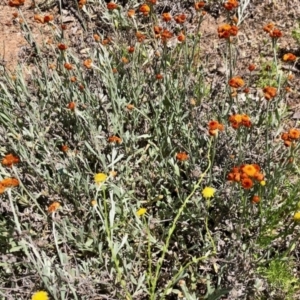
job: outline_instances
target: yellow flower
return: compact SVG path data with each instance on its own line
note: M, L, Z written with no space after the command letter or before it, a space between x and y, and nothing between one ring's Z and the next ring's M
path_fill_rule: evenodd
M206 187L202 190L202 194L204 198L210 198L214 196L215 190L214 188L210 187Z
M137 216L142 216L147 212L146 208L141 208L136 212Z
M294 221L300 221L300 211L296 211L298 212L295 212L294 217L293 216Z
M94 206L92 207L97 206L97 201L95 200L93 200L89 203L91 203L91 206Z
M96 184L102 183L103 182L107 179L107 175L103 173L98 173L94 175L94 180Z
M266 184L266 181L262 180L261 182L260 180L260 185L263 186L267 185Z
M32 296L31 300L47 300L49 299L48 294L47 292L43 291L37 291L39 292L35 292Z

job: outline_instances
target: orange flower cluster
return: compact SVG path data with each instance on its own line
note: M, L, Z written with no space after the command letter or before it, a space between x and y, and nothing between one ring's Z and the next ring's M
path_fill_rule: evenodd
M219 38L230 38L232 36L236 36L238 32L238 27L234 25L224 24L218 27L218 34Z
M241 77L236 76L236 77L231 78L228 83L230 86L234 88L238 88L244 86L245 83Z
M179 161L185 161L189 159L189 155L185 152L180 152L176 154L176 159Z
M2 165L8 167L10 167L11 168L13 164L19 163L20 161L19 157L12 154L7 154L7 156L6 154L2 160Z
M169 40L168 39L172 38L173 34L169 31L166 29L161 28L163 27L158 26L154 26L154 31L156 39L157 38L161 38L162 42L165 43Z
M108 140L109 143L116 143L121 144L122 143L122 139L118 137L113 135L114 136L109 137Z
M238 7L239 6L239 2L235 0L228 0L224 5L225 9L229 10L233 10L233 9Z
M240 126L244 126L248 128L251 127L252 124L249 116L245 114L234 114L236 115L231 115L229 118L229 123L230 121L231 125L234 129L238 129Z
M294 54L290 53L288 53L283 56L283 61L291 61L292 62L296 60L297 58Z
M54 16L52 15L47 15L43 16L39 15L34 15L34 18L35 22L43 24L45 23L49 23L49 22L54 20Z
M269 33L270 37L274 38L278 38L283 36L282 32L277 28L275 27L274 23L270 23L266 25L263 28L264 31L268 33Z
M214 120L213 120L208 123L209 131L209 135L213 136L217 136L218 135L218 131L224 131L224 125L219 123L218 121Z
M230 173L227 175L227 179L230 181L236 182L240 182L242 186L244 189L248 189L252 188L254 184L254 180L261 181L264 179L264 175L261 172L259 165L255 164L244 164L238 167L233 167Z
M300 130L295 128L292 128L287 132L282 133L281 138L284 142L284 144L286 147L290 147L294 141L298 140L300 137Z
M0 194L3 194L7 188L16 187L20 184L19 183L18 179L14 178L6 178L0 181Z
M277 92L277 88L268 86L263 89L265 99L268 100L270 100L276 96Z

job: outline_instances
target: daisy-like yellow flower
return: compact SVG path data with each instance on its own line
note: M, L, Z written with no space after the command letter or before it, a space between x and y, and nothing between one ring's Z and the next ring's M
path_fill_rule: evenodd
M147 211L147 209L145 208L140 208L136 213L138 217L139 215L139 217L144 215Z
M44 291L39 291L37 292L36 292L32 295L31 300L49 300L48 293Z
M294 221L295 221L299 222L300 220L300 211L299 211L295 212L295 213L293 217Z
M202 194L204 198L210 198L214 196L215 190L214 188L210 187L206 187L202 190Z
M107 175L103 173L98 173L94 175L94 180L96 184L98 184L104 182L105 182L106 178L107 180Z
M267 185L266 184L266 181L262 180L261 182L260 180L260 185L263 186Z

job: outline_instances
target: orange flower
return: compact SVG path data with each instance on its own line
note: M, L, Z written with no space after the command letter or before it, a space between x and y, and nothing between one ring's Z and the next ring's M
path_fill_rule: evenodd
M234 173L229 173L227 176L227 180L232 181L234 181L235 175Z
M214 120L213 120L208 123L209 129L210 130L214 130L218 129L219 123L218 121Z
M69 110L74 111L76 106L76 103L74 102L70 102L67 107L69 108L67 109L71 109Z
M284 144L286 147L290 147L292 144L292 142L288 140L284 141Z
M113 40L109 37L107 37L107 38L102 40L101 44L104 45L110 44L109 43Z
M76 82L77 80L78 79L74 76L70 77L70 79L71 82Z
M269 100L275 97L277 93L277 88L268 86L263 89L264 95L266 100Z
M254 195L252 198L252 203L259 203L260 201L260 197L258 195Z
M262 181L264 179L264 175L262 173L258 172L254 175L254 179L256 179L258 181Z
M3 194L5 192L6 188L1 184L0 185L0 194Z
M253 165L249 164L246 164L242 169L242 171L250 177L252 177L256 174L257 170L256 169Z
M126 108L129 110L132 110L136 107L132 104L128 104L127 106L126 104Z
M238 7L239 6L239 2L238 2L235 0L228 0L224 5L225 9L230 10L231 10Z
M283 139L284 141L289 140L289 135L286 131L285 133L282 133L281 137L282 141Z
M274 23L270 23L266 25L263 27L263 29L264 31L270 33L271 31L274 27L275 26Z
M108 138L108 142L111 143L116 143L121 144L122 143L122 139L116 136L112 136Z
M61 28L63 31L67 29L67 25L66 24L62 24L61 27Z
M54 16L52 15L45 15L44 17L44 21L45 23L49 23L49 22L54 20Z
M90 59L86 59L83 63L83 64L87 69L91 69L92 67L92 59L88 58Z
M34 15L34 21L38 23L44 24L44 17L40 15Z
M218 27L218 34L219 38L229 38L231 36L236 36L238 32L238 27L233 25L225 24L224 24Z
M1 185L6 188L13 187L15 187L19 185L19 183L18 179L14 178L7 178L3 179L1 182L0 180L0 185Z
M162 15L163 21L168 22L172 20L172 17L170 13L163 13Z
M231 78L228 83L231 87L236 88L238 88L244 86L245 83L244 82L242 78L237 76L232 78Z
M56 201L54 202L49 206L47 210L48 210L48 213L52 213L54 212L61 206L59 202Z
M176 16L175 15L174 20L177 22L175 23L182 24L186 21L186 16L185 14L181 14Z
M185 161L189 159L189 155L185 152L180 152L176 154L176 159L180 161Z
M204 7L205 6L205 2L203 1L199 1L201 2L198 2L194 4L195 10L197 10L197 11Z
M241 180L241 184L244 189L248 189L252 188L253 184L253 181L249 178L245 178Z
M86 4L87 0L79 0L78 2L78 6L81 10L85 4Z
M283 56L283 61L295 61L297 58L294 54L290 53L288 53Z
M156 79L159 80L163 79L163 75L161 74L156 74Z
M118 8L118 5L113 2L109 2L107 5L107 9L109 10L113 10Z
M162 27L158 26L155 26L153 27L155 34L160 34L161 30L162 32Z
M68 70L72 70L73 68L72 64L68 63L64 63L64 68Z
M247 86L243 91L245 94L249 94L250 90Z
M101 39L99 35L98 34L94 34L93 37L96 42L100 42Z
M300 130L296 129L297 128L293 128L289 130L288 135L290 139L299 139L300 135Z
M250 72L254 71L256 68L257 67L253 64L249 64L248 69Z
M170 39L173 35L171 32L166 29L165 28L161 34L161 41L162 39L163 43L166 43L168 39Z
M12 165L20 162L20 160L18 156L14 156L13 154L7 154L7 156L6 154L2 160L2 165L8 167L12 167Z
M150 11L150 7L146 4L142 4L139 9L139 12L143 13L144 16L147 16L148 15Z
M135 10L134 9L130 9L129 11L128 9L127 15L129 18L133 18L135 14Z
M126 57L122 57L121 60L124 64L130 63L129 62L129 61Z
M274 38L278 38L283 36L282 32L278 29L276 28L275 28L269 33L270 37Z
M140 43L144 41L146 37L147 36L141 33L142 32L137 32L136 35L138 42L140 42Z
M10 0L8 4L10 7L18 7L24 5L25 1L26 0Z
M67 45L61 43L59 44L58 45L58 49L62 51L66 50L68 47Z
M135 49L135 47L133 46L129 46L128 48L128 52L131 53L133 53Z
M177 40L180 42L184 42L186 38L184 34L182 32L177 36Z
M62 145L61 147L61 151L66 153L69 149L70 148L66 145Z

